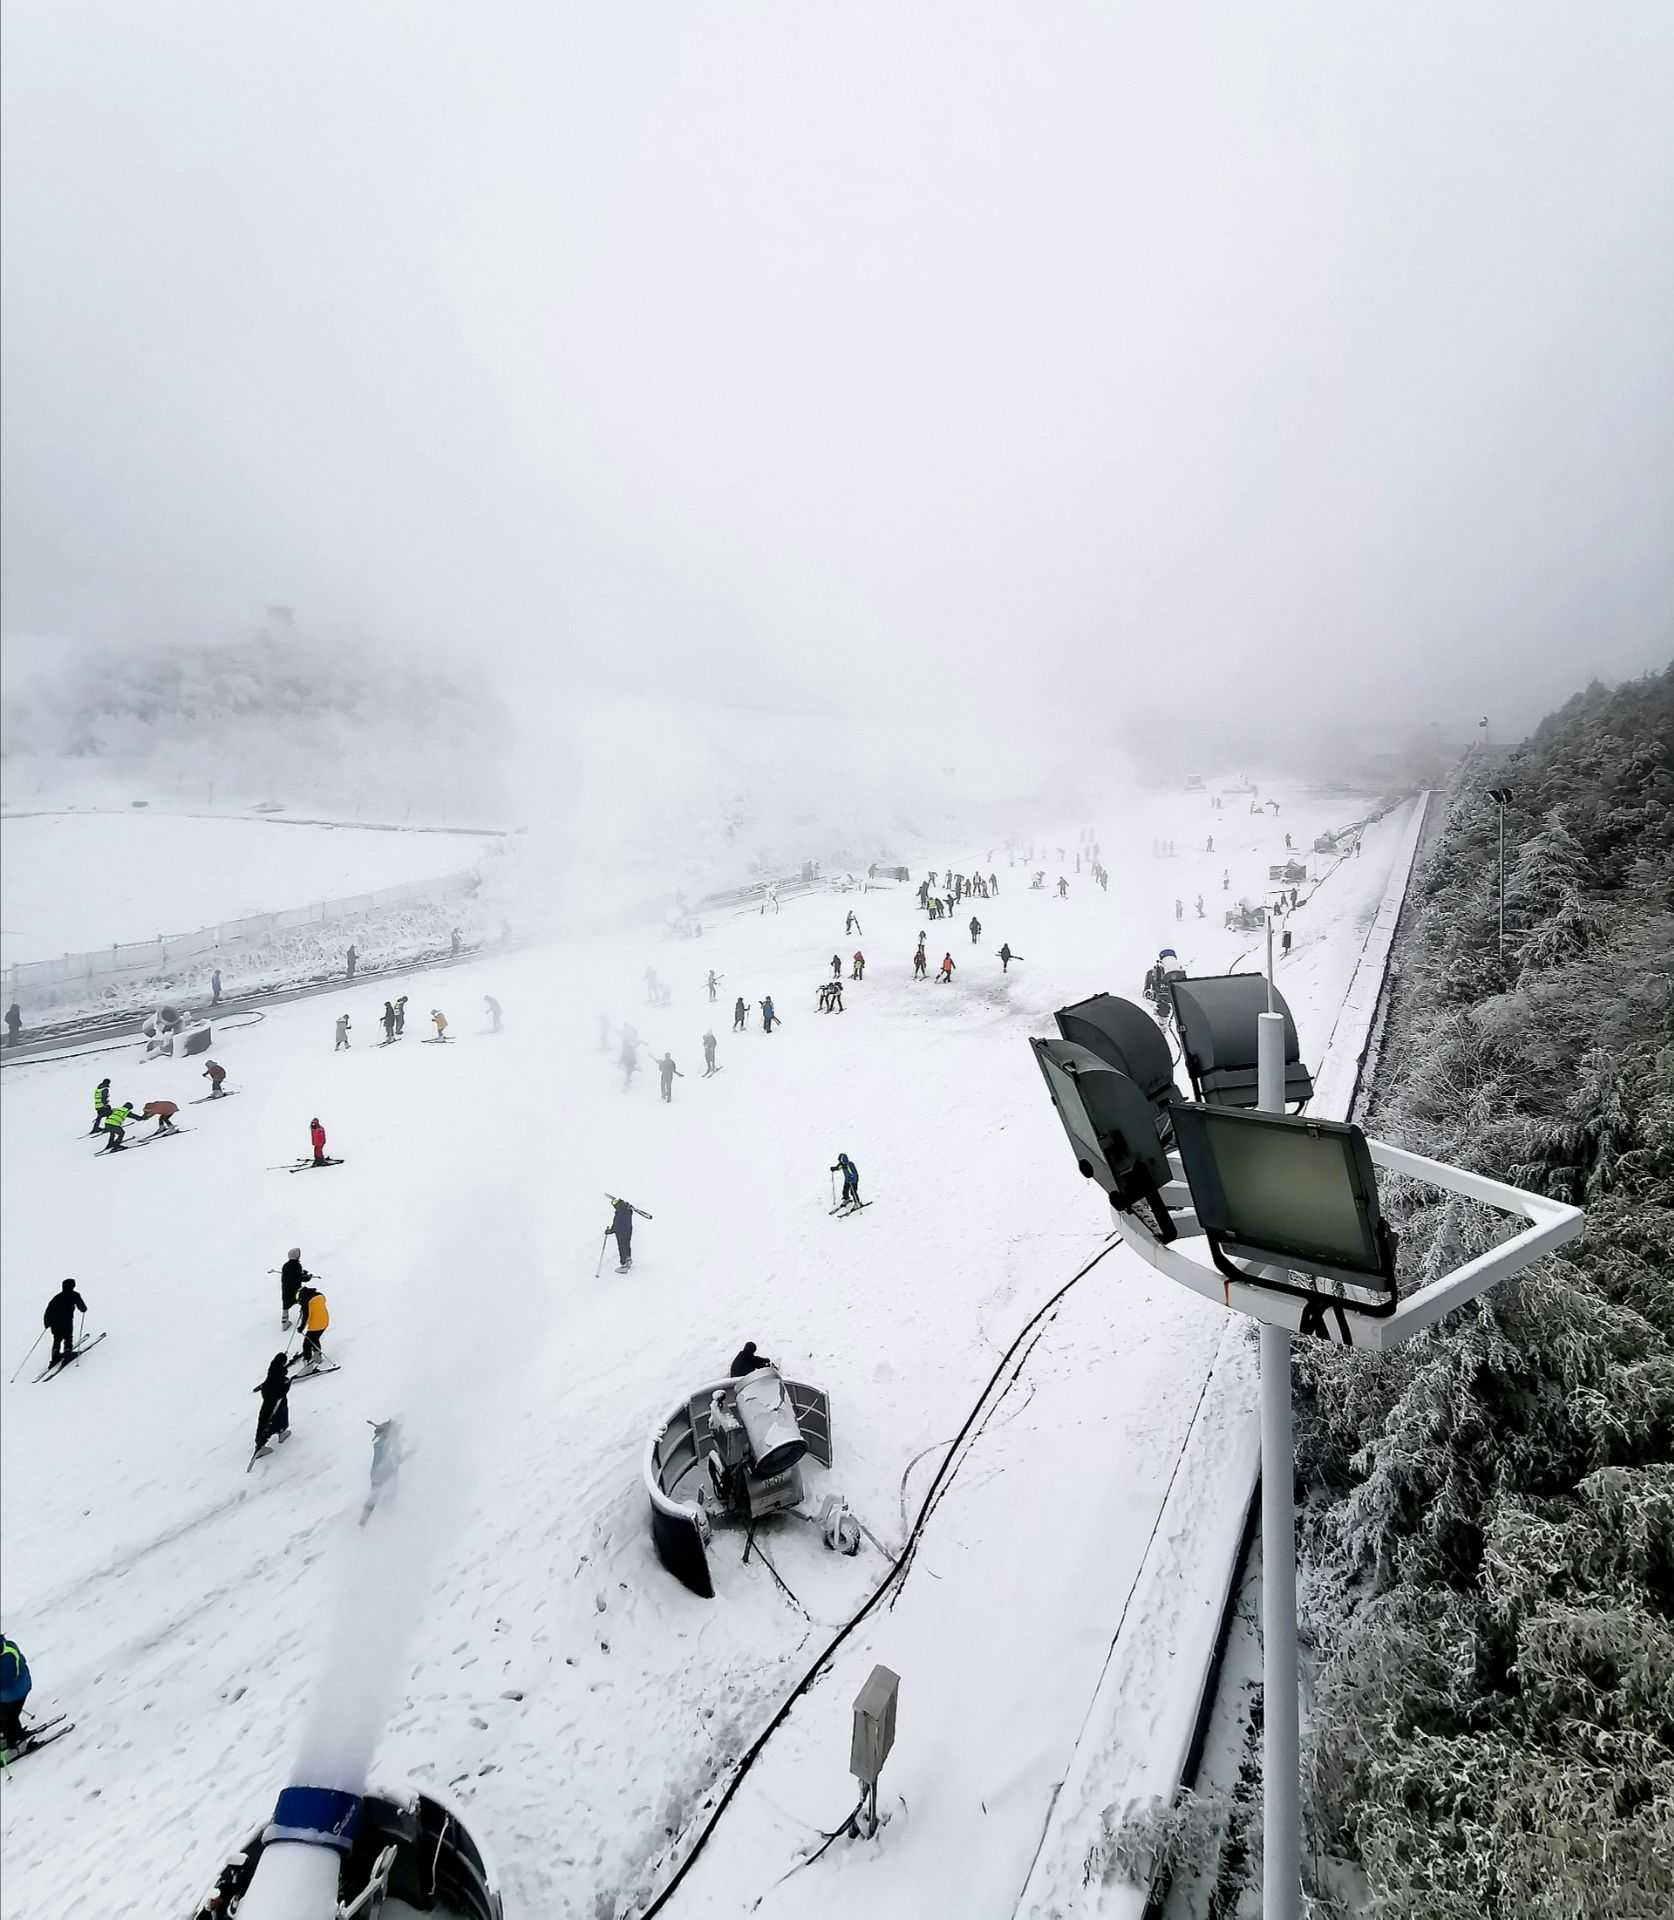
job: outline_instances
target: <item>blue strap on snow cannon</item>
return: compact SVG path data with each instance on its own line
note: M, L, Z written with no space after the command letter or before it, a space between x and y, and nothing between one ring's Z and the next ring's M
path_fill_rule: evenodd
M303 1786L289 1786L280 1793L275 1806L273 1819L262 1835L263 1846L279 1841L301 1842L327 1847L346 1854L351 1850L362 1810L361 1797L346 1791Z

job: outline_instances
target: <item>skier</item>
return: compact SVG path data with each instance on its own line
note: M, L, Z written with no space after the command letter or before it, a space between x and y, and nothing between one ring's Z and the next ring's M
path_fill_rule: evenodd
M838 1160L828 1171L842 1173L843 1178L841 1198L838 1203L839 1207L857 1206L860 1202L858 1169L845 1152L840 1152Z
M1068 887L1067 879L1061 876L1057 885L1057 889L1059 893L1060 899L1067 899Z
M738 1031L745 1029L747 1018L747 1010L745 1000L740 996L735 999L733 1030Z
M832 978L838 981L841 977L841 964L840 957L834 953L831 958Z
M445 1014L438 1009L433 1008L430 1016L436 1028L436 1039L444 1042L447 1038L447 1028L448 1024Z
M351 980L355 977L359 957L356 947L351 943L347 951L346 960L346 977Z
M1205 912L1203 896L1199 893L1196 897L1195 902L1195 910L1197 918L1205 918Z
M202 1076L210 1080L211 1086L209 1098L224 1097L223 1083L226 1076L226 1070L213 1060L208 1060Z
M1213 836L1211 833L1206 840L1205 852L1212 853L1214 850L1214 845Z
M326 1144L326 1133L317 1116L310 1120L310 1139L313 1156L313 1164L317 1166L326 1164L325 1148Z
M675 1063L671 1052L666 1052L656 1063L659 1071L662 1101L670 1104L672 1096L672 1080L677 1077L685 1077L679 1071Z
M325 1296L310 1280L305 1280L298 1290L297 1303L299 1317L298 1326L304 1337L298 1360L304 1373L317 1370L323 1362L321 1339L330 1324L329 1312Z
M650 1219L652 1217L625 1200L606 1195L613 1205L613 1217L606 1234L614 1235L618 1246L619 1262L618 1272L627 1272L632 1266L631 1246L634 1216Z
M1013 959L1021 959L1023 956L1014 953L1009 947L1009 943L1004 943L997 954L1002 960L1002 968L1003 974L1009 970L1009 965Z
M717 999L717 990L720 978L712 968L707 974L707 985L708 999L710 1003L715 1003Z
M993 897L997 897L998 893L998 888L997 875L991 872L989 879L990 892Z
M835 1011L839 1013L843 1011L843 987L840 977L833 980L826 988L827 1000L827 1011Z
M386 1036L386 1043L393 1042L396 1032L396 1013L392 1001L386 1000L381 1018L381 1022Z
M18 1041L22 1025L21 1009L15 999L6 1010L5 1020L7 1031L8 1043L15 1045Z
M120 1151L124 1146L124 1128L132 1117L133 1110L130 1104L119 1104L107 1108L103 1118L103 1124L109 1135L104 1152Z
M973 916L969 924L969 928L973 945L978 943L981 933L981 923L977 917Z
M334 1051L346 1049L350 1046L349 1033L350 1017L345 1013L338 1016L335 1025L335 1036Z
M1282 956L1288 956L1291 950L1292 938L1290 929L1286 928L1283 932L1281 940L1281 952Z
M730 1367L730 1377L737 1378L762 1368L771 1368L775 1363L768 1357L759 1353L755 1342L751 1340L745 1343L734 1357Z
M936 978L939 983L951 983L955 966L950 953L944 953L944 959Z
M639 1036L633 1027L624 1025L619 1060L624 1075L623 1091L630 1090L634 1073L639 1070L638 1049Z
M461 950L462 938L461 930L455 927L450 930L450 947L452 956L457 958Z
M863 978L865 966L864 953L857 949L852 957L852 980L859 981Z
M93 1097L94 1122L90 1132L90 1136L101 1131L110 1107L110 1079L107 1077L99 1082L95 1089Z
M23 1745L26 1738L22 1723L23 1708L32 1688L32 1679L27 1662L19 1647L6 1636L0 1633L0 1748L11 1754Z
M913 976L915 980L925 976L927 969L926 953L922 934L913 958Z
M1174 904L1175 917L1178 922L1183 920L1183 902L1177 897Z
M271 1440L281 1443L289 1439L288 1390L290 1379L286 1355L281 1351L273 1356L263 1380L252 1390L261 1396L255 1439L253 1458L267 1454Z
M290 1314L297 1304L300 1290L303 1284L312 1280L312 1276L302 1267L300 1247L291 1247L280 1271L282 1306L282 1327L288 1331L291 1326Z
M212 998L212 1006L218 1005L222 996L222 977L218 967L213 970L211 978Z
M768 995L760 1004L764 1032L770 1033L778 1019L774 1009L772 997Z
M176 1103L166 1100L154 1100L146 1103L139 1117L143 1119L155 1119L157 1123L154 1134L177 1131L173 1117L178 1110Z
M1292 839L1290 833L1286 832L1284 836L1284 842L1287 850L1292 848Z
M500 1004L493 995L484 995L484 1007L491 1019L491 1033L499 1033L502 1029L502 1010Z
M717 1043L713 1030L706 1030L702 1038L702 1044L706 1065L704 1077L709 1077L718 1071L715 1058Z
M364 1527L387 1490L393 1492L400 1468L406 1456L403 1446L399 1420L393 1417L386 1421L370 1423L373 1428L373 1449L369 1479L369 1490L358 1524Z
M52 1346L49 1370L69 1361L75 1350L74 1316L78 1311L85 1316L87 1309L73 1278L62 1281L61 1290L50 1299L43 1313L43 1325L52 1335Z
M404 1035L405 1007L407 1003L407 995L402 995L396 999L394 1004L395 1016L395 1033L398 1038Z
M1229 870L1223 869L1223 874L1222 885L1223 891L1229 890Z

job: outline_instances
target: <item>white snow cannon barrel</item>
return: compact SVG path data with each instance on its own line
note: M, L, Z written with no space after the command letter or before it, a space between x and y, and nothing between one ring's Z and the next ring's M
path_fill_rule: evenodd
M734 1391L734 1405L749 1444L755 1473L765 1478L784 1472L797 1464L809 1449L783 1381L774 1369L762 1369L740 1380Z
M253 1878L238 1909L240 1920L336 1920L342 1859L352 1851L361 1816L361 1797L345 1791L290 1785L279 1794L272 1820L261 1835L261 1852Z
M334 1920L384 1911L424 1913L436 1920L506 1920L496 1873L454 1806L435 1792L392 1794L371 1786L363 1796L336 1790L290 1785L279 1796L272 1821L253 1835L225 1865L208 1895L192 1912L198 1920Z

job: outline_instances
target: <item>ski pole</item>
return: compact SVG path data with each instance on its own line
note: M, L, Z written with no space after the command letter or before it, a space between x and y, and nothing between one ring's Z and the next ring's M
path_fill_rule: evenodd
M602 1273L602 1264L605 1247L608 1243L610 1236L609 1230L607 1230L601 1243L600 1253L596 1265L595 1278L599 1277Z
M835 1192L835 1175L833 1170L830 1174L831 1198L833 1206L835 1206L836 1197Z
M17 1370L11 1378L14 1385L45 1333L44 1326L36 1337L30 1348L24 1357Z

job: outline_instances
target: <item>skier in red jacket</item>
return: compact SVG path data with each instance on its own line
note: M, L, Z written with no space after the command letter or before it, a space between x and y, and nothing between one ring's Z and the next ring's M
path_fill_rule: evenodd
M326 1133L319 1119L315 1116L310 1123L310 1138L313 1151L313 1165L325 1165Z

